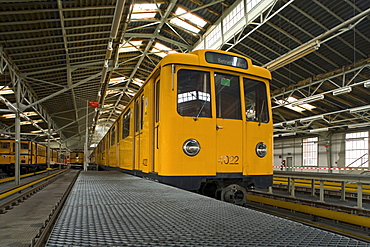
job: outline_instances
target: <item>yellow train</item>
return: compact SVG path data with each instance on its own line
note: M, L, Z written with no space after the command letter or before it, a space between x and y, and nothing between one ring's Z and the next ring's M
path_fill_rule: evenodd
M21 140L20 149L20 170L21 174L23 174L46 169L47 163L46 158L47 148L43 145L27 140ZM5 173L9 175L14 175L15 153L15 140L9 139L0 140L0 169ZM59 162L59 152L55 150L50 149L50 161L51 165Z
M79 169L83 168L84 160L84 153L82 152L71 152L69 158L70 158L70 162L71 168L75 168Z
M200 50L184 54L171 54L162 59L141 88L129 103L120 117L112 126L94 151L92 159L101 166L118 168L123 171L188 190L197 191L207 195L213 195L224 200L240 196L239 192L249 187L267 187L272 185L273 168L272 163L273 135L269 82L272 76L268 70L253 65L250 59L234 53L215 50Z

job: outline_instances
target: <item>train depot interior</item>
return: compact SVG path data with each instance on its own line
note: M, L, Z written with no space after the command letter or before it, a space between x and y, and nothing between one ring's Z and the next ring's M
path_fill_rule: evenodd
M0 246L230 246L370 246L370 27L370 0L362 0L104 0L78 1L62 0L1 0L0 9ZM277 215L270 218L259 211ZM249 219L250 225L237 228ZM241 175L241 181L233 177Z

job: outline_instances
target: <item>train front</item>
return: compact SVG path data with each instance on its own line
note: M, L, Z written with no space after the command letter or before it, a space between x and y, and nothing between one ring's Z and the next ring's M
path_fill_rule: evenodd
M168 58L162 69L161 82L162 101L161 106L161 116L158 133L157 161L161 166L162 181L188 190L197 190L202 193L224 200L233 202L245 197L245 190L251 187L267 187L272 185L272 161L273 149L272 138L273 132L269 92L270 71L253 65L250 60L236 54L220 51L212 51L208 50L184 54L180 65L175 56ZM170 80L164 84L162 80ZM163 77L167 74L172 76Z

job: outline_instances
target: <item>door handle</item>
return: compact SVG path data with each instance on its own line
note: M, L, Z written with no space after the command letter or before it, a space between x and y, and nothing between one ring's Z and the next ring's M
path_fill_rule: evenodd
M223 129L225 127L217 125L216 126L216 130Z

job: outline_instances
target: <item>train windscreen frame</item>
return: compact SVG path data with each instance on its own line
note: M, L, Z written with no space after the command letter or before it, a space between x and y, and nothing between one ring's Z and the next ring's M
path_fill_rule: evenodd
M177 73L178 77L177 80L178 84L177 93L177 109L178 113L182 116L197 117L205 117L210 118L212 117L211 102L210 77L210 71L203 71L184 69L180 69Z
M245 103L246 108L245 110L246 116L246 120L256 122L263 123L267 123L270 121L269 116L269 109L268 105L266 85L261 81L251 79L247 78L243 78Z

